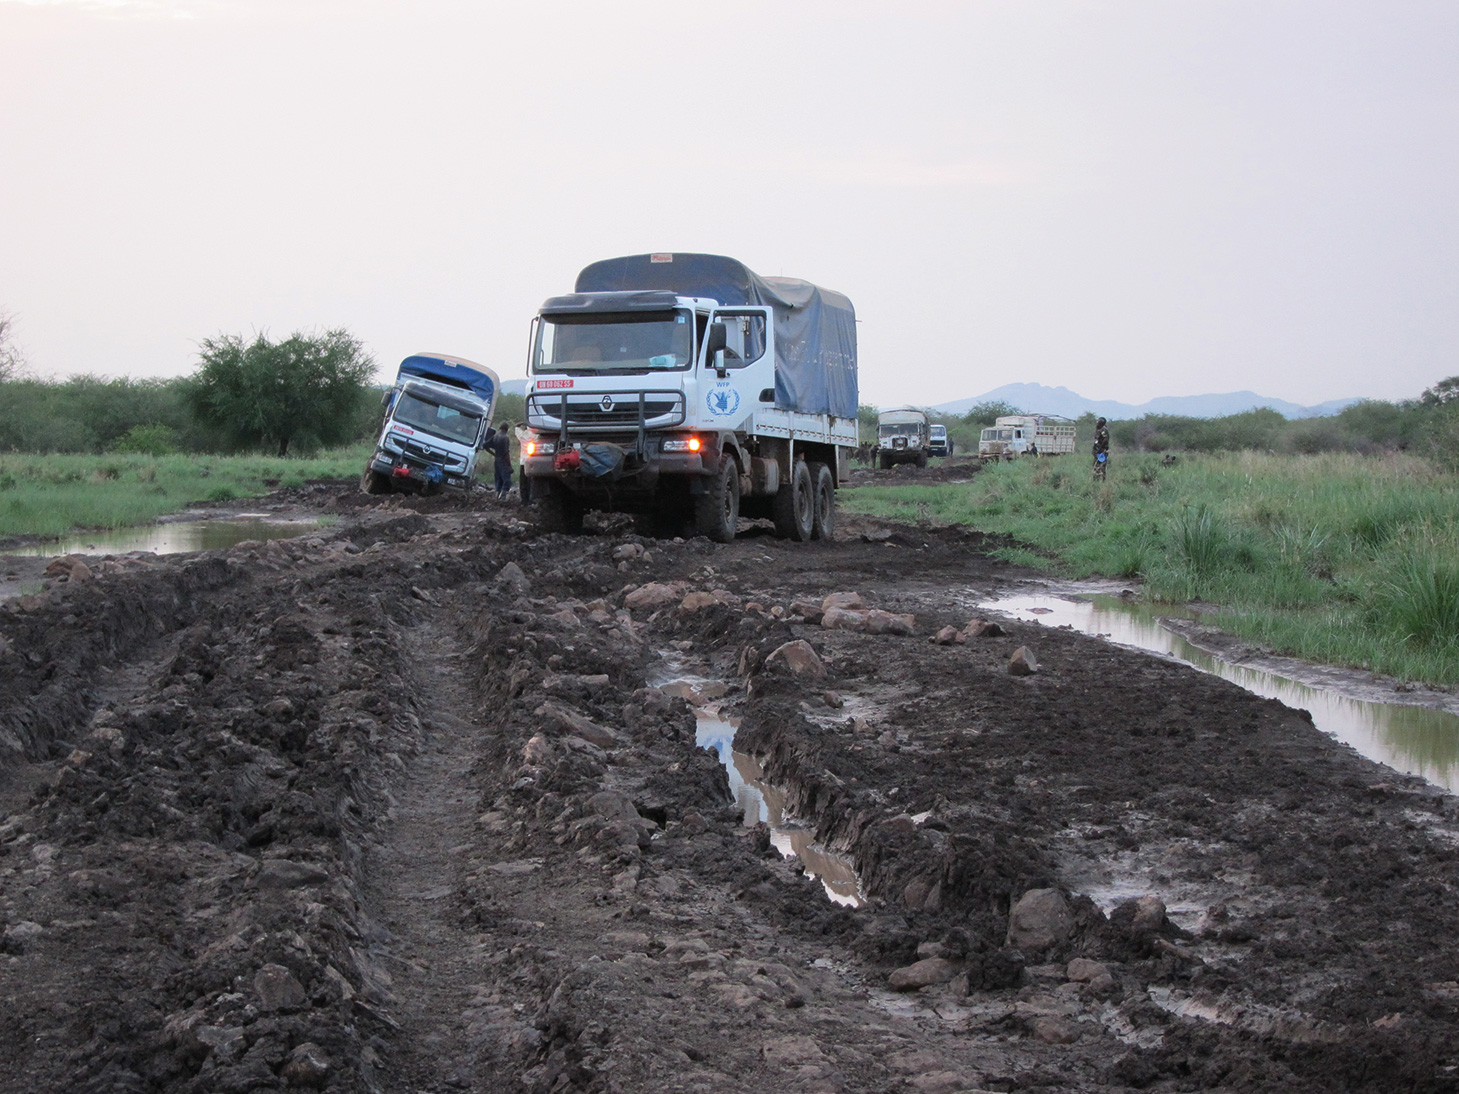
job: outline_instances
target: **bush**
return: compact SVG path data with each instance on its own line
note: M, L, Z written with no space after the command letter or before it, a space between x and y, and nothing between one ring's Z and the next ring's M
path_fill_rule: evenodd
M154 424L132 426L113 446L113 452L159 456L174 454L179 451L176 432L169 426Z

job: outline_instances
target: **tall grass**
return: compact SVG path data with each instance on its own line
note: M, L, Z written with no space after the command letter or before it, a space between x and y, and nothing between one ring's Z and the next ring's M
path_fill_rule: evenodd
M846 509L910 519L925 511L929 518L1011 535L1023 545L1005 556L1035 563L1070 577L1107 576L1142 581L1146 595L1159 601L1202 601L1222 606L1219 626L1276 651L1438 684L1459 684L1459 477L1424 459L1400 454L1366 457L1345 452L1292 457L1236 453L1184 457L1167 467L1155 456L1118 456L1105 482L1094 482L1083 459L1053 459L989 465L966 484L857 488L840 496Z
M329 451L308 459L254 456L40 455L0 455L0 537L23 536L58 538L73 530L118 528L147 523L164 514L179 511L196 500L229 501L263 495L278 486L299 486L314 480L351 479L358 475L369 453L366 445Z

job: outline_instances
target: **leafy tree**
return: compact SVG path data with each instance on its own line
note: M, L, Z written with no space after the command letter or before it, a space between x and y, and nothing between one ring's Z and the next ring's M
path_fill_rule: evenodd
M25 371L25 356L14 341L14 318L7 313L0 311L0 382L16 379Z
M375 362L360 342L342 328L311 336L296 332L283 342L271 343L263 333L247 344L240 335L223 335L202 341L199 370L192 376L188 399L196 417L213 427L237 447L274 446L279 457L287 455L291 442L306 439L322 444L337 444L353 439L357 435L361 404L367 399Z
M994 425L998 417L1022 414L1023 412L1020 408L1001 400L991 400L973 405L961 418L967 425L979 427Z
M1440 381L1430 388L1425 390L1420 397L1420 402L1428 406L1437 406L1449 404L1459 400L1459 376L1453 376Z

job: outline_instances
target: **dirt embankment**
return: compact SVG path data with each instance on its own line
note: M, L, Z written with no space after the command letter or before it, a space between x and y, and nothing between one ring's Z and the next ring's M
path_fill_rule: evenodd
M730 545L642 540L611 520L582 537L542 536L518 508L489 504L418 504L319 487L292 500L341 514L323 535L173 559L104 562L0 612L0 1091L493 1091L1456 1090L1456 801L1358 758L1293 711L1187 669L1065 632L1022 627L938 645L933 635L969 623L972 602L1013 577L979 534L845 520L837 542L794 546L752 533ZM653 684L675 674L723 682L742 749L756 754L822 842L855 858L866 903L837 906L732 805L718 758L696 745L694 711ZM853 592L886 617L822 612L828 594ZM1033 647L1037 673L1009 674L1017 647Z

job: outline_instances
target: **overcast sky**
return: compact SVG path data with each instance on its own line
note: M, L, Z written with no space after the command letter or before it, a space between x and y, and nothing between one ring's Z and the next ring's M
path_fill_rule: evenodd
M529 320L544 297L570 290L578 269L599 258L658 250L728 253L762 274L798 276L848 294L859 312L862 402L937 404L1019 381L1068 386L1086 397L1127 401L1245 389L1307 405L1341 397L1408 398L1459 369L1459 4L1452 0L786 0L709 4L639 0L0 0L0 302L36 375L178 376L193 371L203 337L348 327L387 370L412 351L447 351L522 377Z

